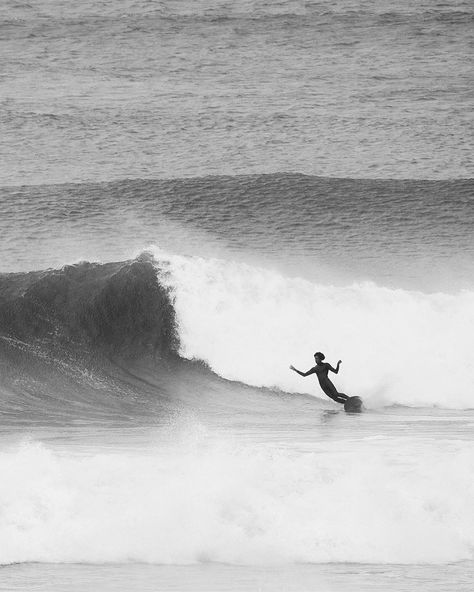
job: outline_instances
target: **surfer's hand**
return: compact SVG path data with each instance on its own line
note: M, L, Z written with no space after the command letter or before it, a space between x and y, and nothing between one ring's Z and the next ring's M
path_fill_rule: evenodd
M295 367L292 365L290 365L289 368L294 371L295 371Z
M340 365L342 362L342 360L339 360L337 364Z

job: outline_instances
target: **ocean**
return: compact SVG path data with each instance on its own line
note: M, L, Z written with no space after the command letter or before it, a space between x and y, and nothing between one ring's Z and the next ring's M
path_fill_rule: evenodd
M474 240L472 4L461 0L361 1L234 0L90 0L74 4L63 0L3 1L0 14L0 591L191 591L266 592L471 591L474 578ZM340 392L363 397L365 412L350 415L322 393L314 375L303 379L288 368L311 369L316 350L341 369L332 379Z

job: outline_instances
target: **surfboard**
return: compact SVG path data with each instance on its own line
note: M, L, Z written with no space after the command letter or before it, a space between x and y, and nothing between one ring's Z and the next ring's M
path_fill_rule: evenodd
M363 411L363 403L361 398L357 396L352 396L354 397L350 397L345 401L344 405L344 409L346 412L353 413L359 413Z

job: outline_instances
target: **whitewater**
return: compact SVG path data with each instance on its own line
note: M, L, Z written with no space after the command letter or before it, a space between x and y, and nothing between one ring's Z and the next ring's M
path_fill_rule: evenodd
M205 360L215 372L226 378L261 387L274 387L291 392L305 391L300 380L287 371L290 357L311 367L311 353L316 345L334 359L349 359L340 378L341 392L351 392L363 396L369 406L393 405L426 406L465 409L473 408L472 389L474 370L471 353L474 347L474 292L466 290L456 294L436 293L432 294L380 287L373 283L352 284L346 287L317 284L301 278L287 278L273 271L221 260L161 255L159 265L165 284L173 291L182 344L180 350L184 357Z

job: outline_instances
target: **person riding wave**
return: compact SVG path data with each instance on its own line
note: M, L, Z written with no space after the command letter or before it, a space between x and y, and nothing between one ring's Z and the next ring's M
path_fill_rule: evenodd
M312 374L316 374L321 388L328 397L339 403L344 404L349 397L343 393L339 393L334 385L328 377L328 372L329 370L336 374L339 372L339 367L342 362L340 359L337 363L336 368L334 368L328 363L324 362L325 357L323 353L317 351L314 355L316 365L306 372L302 372L298 370L291 364L290 369L304 377L308 376Z

